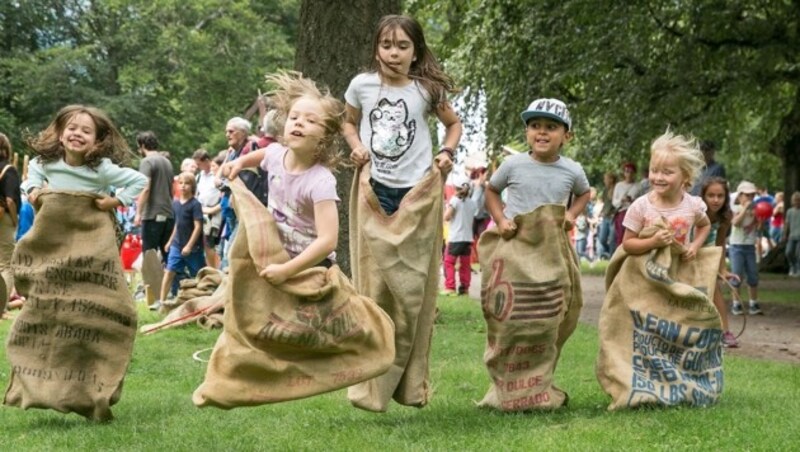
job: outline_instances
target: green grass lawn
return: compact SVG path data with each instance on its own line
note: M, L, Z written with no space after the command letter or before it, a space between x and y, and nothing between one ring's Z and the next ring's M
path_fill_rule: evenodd
M193 326L138 337L121 400L113 409L116 419L108 424L93 424L74 414L66 415L49 410L24 410L0 407L0 451L53 450L143 450L194 451L217 450L615 450L791 450L797 448L800 405L800 368L790 365L731 357L724 360L726 384L721 403L711 408L678 408L607 412L608 399L594 377L594 363L598 347L597 329L581 325L564 349L555 382L570 394L570 405L556 412L533 414L503 414L476 408L474 403L483 397L489 382L482 360L486 328L476 301L462 297L440 299L441 323L436 325L431 370L433 397L429 407L417 409L393 405L384 415L365 412L351 407L343 390L304 400L227 411L211 408L197 409L191 402L191 394L203 379L205 364L191 359L194 352L213 346L219 331L208 332ZM8 382L9 368L4 349L0 353L0 380ZM151 323L157 316L141 309L140 323ZM0 336L6 337L11 321L0 322Z

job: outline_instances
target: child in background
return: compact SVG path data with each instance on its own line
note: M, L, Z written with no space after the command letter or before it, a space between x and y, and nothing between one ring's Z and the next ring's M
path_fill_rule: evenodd
M516 215L530 212L544 204L558 204L567 205L570 197L574 196L573 202L566 211L565 218L569 225L574 225L576 218L585 210L590 198L590 187L584 171L578 163L561 155L562 147L572 139L570 116L566 106L562 101L554 99L538 99L531 103L521 116L526 125L526 138L531 150L527 153L520 153L506 159L491 178L486 191L486 205L500 232L505 239L511 239L516 233L516 224L513 220ZM508 189L504 208L501 192Z
M782 240L786 242L786 254L790 267L789 276L800 277L800 192L795 191L790 198L791 206L786 212L784 220L784 225L782 233Z
M748 181L743 181L738 185L736 198L733 206L732 229L729 241L729 256L731 264L731 271L740 279L733 283L738 295L742 279L747 282L749 295L749 314L754 315L763 314L757 301L759 280L756 253L756 244L761 238L760 228L762 223L756 218L754 211L755 202L753 202L757 192L756 186ZM731 309L732 315L741 315L744 309L740 302L734 301Z
M196 186L196 178L193 172L183 172L177 176L178 199L173 201L173 210L175 221L175 226L168 242L169 246L166 269L161 287L160 300L166 300L174 278L177 272L182 272L188 267L190 277L194 278L205 263L205 259L202 246L202 229L203 221L202 204L195 198ZM154 310L160 308L160 303L156 302L149 308Z
M221 173L229 178L236 177L243 169L258 165L269 174L269 196L267 208L274 218L284 246L292 259L282 264L270 264L259 273L274 286L304 270L315 266L331 267L335 260L335 250L338 242L339 220L337 207L336 180L331 170L340 162L335 140L340 131L343 112L342 104L326 91L321 91L313 82L296 73L271 75L268 80L279 87L272 95L279 113L286 118L281 142L249 153L223 165Z
M84 191L103 195L94 202L98 209L111 212L120 205L129 206L143 189L147 181L146 177L134 169L120 167L117 163L127 162L128 144L104 112L94 107L79 105L71 105L61 109L47 128L29 143L37 156L30 161L26 189L30 203L36 207L39 190L47 183L48 189Z
M738 347L738 342L735 336L729 331L728 312L728 307L722 295L722 281L738 278L727 270L725 249L728 234L731 228L732 213L729 202L730 194L726 179L711 176L703 181L700 194L707 207L707 212L711 225L710 232L703 246L719 246L723 249L719 267L719 274L714 299L714 303L720 315L723 331L722 342L725 347L734 348Z
M782 233L785 217L785 213L784 192L777 192L775 195L775 200L773 214L770 220L770 225L769 230L770 234L770 238L775 246L782 240Z
M590 229L590 224L585 211L579 214L575 221L575 231L574 235L575 241L575 246L579 259L585 260L590 262L591 258L587 250L587 246Z
M449 222L449 231L448 242L445 252L444 259L445 289L442 295L451 296L468 294L471 281L471 255L473 235L472 230L473 221L477 211L477 205L474 200L470 198L470 182L465 182L458 187L455 195L450 200L444 214L444 220ZM455 269L457 260L459 267L459 283L458 292L456 292Z
M710 222L706 214L707 207L701 198L690 195L686 190L699 174L704 164L703 156L694 141L668 131L656 139L651 146L649 173L651 189L649 193L634 200L629 208L623 223L625 230L623 238L623 247L626 252L633 255L638 255L646 253L653 249L668 246L674 242L683 245L685 249L681 257L685 261L692 261L710 233ZM646 227L655 224L662 219L666 219L668 228L661 230L651 237L643 238L638 237L639 232ZM694 239L690 241L692 227L695 231Z

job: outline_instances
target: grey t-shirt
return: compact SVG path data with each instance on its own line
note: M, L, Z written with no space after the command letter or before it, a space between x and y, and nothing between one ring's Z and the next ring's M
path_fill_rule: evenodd
M426 121L429 95L420 84L414 81L403 87L395 87L382 84L377 72L361 73L352 80L345 94L346 102L361 111L359 130L360 139L365 147L370 150L372 178L388 187L399 188L411 187L421 180L430 168L433 161L431 135Z
M166 218L173 218L173 212L172 205L173 197L172 193L173 173L172 165L170 161L164 157L156 154L157 155L149 155L140 161L139 171L149 179L150 189L149 195L144 210L141 214L142 220L154 220L158 216L162 215Z
M505 216L510 219L517 215L530 212L544 204L557 204L566 205L571 194L578 196L582 195L589 190L588 180L580 164L569 158L562 156L554 163L544 163L534 160L529 153L521 153L507 158L490 179L490 183L497 193L507 189L505 200L506 204L504 211Z

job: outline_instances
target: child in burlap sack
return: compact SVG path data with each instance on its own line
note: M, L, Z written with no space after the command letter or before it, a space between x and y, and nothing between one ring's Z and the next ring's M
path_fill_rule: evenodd
M360 295L334 263L338 232L336 181L331 171L339 160L335 139L340 131L342 107L340 102L296 72L267 77L279 88L271 94L285 124L281 143L274 143L223 165L221 174L233 179L247 166L259 164L269 175L269 194L267 210L239 179L229 183L240 227L231 247L229 281L225 296L224 330L217 341L203 383L193 394L195 405L228 408L292 400L342 388L377 376L385 372L394 358L393 328L388 316L372 300Z
M351 197L350 237L353 278L359 292L372 298L391 316L395 324L396 359L393 368L383 376L350 389L347 396L356 407L372 411L386 411L391 398L403 405L421 407L427 404L430 396L429 357L442 248L442 177L452 168L453 150L458 144L462 130L461 123L446 95L455 92L453 80L444 72L426 43L422 28L416 20L408 16L390 15L381 18L373 39L372 70L353 77L345 94L347 115L343 128L344 137L352 150L350 159L360 168ZM438 155L433 159L431 135L427 119L433 113L446 130ZM423 210L430 218L419 215Z
M33 228L18 244L15 253L15 277L22 293L30 302L24 305L8 342L8 355L14 372L3 403L26 408L49 408L64 412L74 412L94 420L108 420L113 418L109 407L119 400L125 372L130 361L136 325L136 310L124 279L115 240L115 208L132 204L145 186L147 179L136 170L120 167L117 163L126 160L127 143L104 112L94 107L71 105L60 110L51 124L29 143L37 156L29 164L27 190L31 204L40 210Z
M286 111L284 133L281 143L273 143L265 148L253 151L223 165L220 173L232 180L244 169L258 165L269 174L269 199L267 208L272 214L278 226L284 246L291 257L285 264L271 264L259 273L272 284L279 284L303 270L315 266L331 267L335 261L335 250L338 242L339 220L337 206L336 180L331 170L337 166L340 160L334 146L334 140L340 131L343 112L341 103L328 95L322 95L311 80L289 74L280 74L267 78L280 87L274 94L275 100Z
M695 180L704 164L703 156L692 140L667 132L654 141L651 147L651 156L649 174L651 189L649 193L636 199L631 205L623 222L625 229L622 245L629 255L642 255L654 249L670 246L674 243L684 245L685 249L681 257L685 261L692 261L705 241L710 231L710 222L706 214L707 207L701 198L690 195L685 191L691 181ZM649 238L639 238L639 231L664 219L670 228L661 230ZM695 232L693 240L689 241L693 227Z
M91 106L70 105L61 109L51 124L37 137L30 141L30 145L37 157L30 161L27 180L25 184L29 202L36 208L39 189L46 187L56 190L83 191L102 195L94 202L99 210L113 212L119 206L130 206L147 183L146 177L134 169L118 166L129 161L127 142L104 112Z
M720 247L702 247L709 234L710 225L705 202L687 191L704 165L703 157L694 140L667 132L652 142L649 168L650 192L632 202L624 221L625 230L622 247L613 257L606 275L607 289L599 324L601 346L597 366L597 375L602 387L613 399L609 409L655 404L672 405L681 404L706 405L715 402L723 387L720 318L713 304L720 256Z
M507 411L521 411L558 408L566 402L567 395L553 384L553 375L561 348L574 329L582 303L577 258L566 234L579 214L585 210L590 197L590 186L581 165L561 154L562 147L573 138L572 121L566 105L557 99L537 99L521 114L530 151L507 158L490 180L486 194L486 206L498 227L484 233L479 242L483 289L482 304L488 327L487 345L484 358L493 383L480 405ZM503 189L507 191L505 208L500 196Z

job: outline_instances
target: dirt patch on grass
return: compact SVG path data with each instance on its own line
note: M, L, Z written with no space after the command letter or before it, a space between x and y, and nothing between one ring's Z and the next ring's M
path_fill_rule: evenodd
M730 330L737 335L745 325L744 333L739 337L740 347L735 349L725 349L726 354L787 362L800 366L800 280L786 277L778 279L761 279L759 289L772 289L798 292L798 303L795 307L782 304L772 304L762 301L760 305L764 315L752 316L729 316ZM603 276L582 276L584 304L580 318L581 322L597 326L600 311L605 293ZM727 293L726 299L731 300Z

